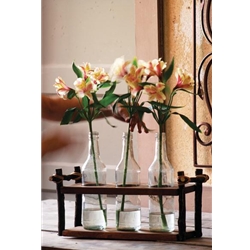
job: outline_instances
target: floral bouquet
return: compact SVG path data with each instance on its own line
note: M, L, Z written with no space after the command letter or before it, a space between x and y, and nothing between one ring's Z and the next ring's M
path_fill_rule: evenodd
M124 157L117 166L116 171L116 183L118 186L135 185L135 186L140 185L140 180L139 176L140 168L134 158L130 155L133 145L131 142L132 136L131 131L132 133L136 124L140 130L143 125L142 118L138 117L138 109L140 105L139 103L143 88L140 85L141 82L144 75L140 60L139 62L136 57L131 61L125 61L123 56L115 60L111 68L110 73L111 80L117 82L124 81L127 85L128 92L119 96L113 106L114 110L117 104L121 104L123 108L127 109L129 116L129 123L126 134L126 137L123 154ZM140 227L140 222L139 200L136 196L128 196L123 195L117 197L117 228L120 230L133 230L137 231ZM130 214L132 219L130 221ZM124 210L126 205L126 211ZM126 216L122 215L126 213Z
M140 111L148 111L143 107L142 107L139 101L142 94L143 88L142 83L145 75L144 70L142 66L145 62L136 58L131 61L125 61L123 56L115 60L113 64L109 73L112 81L118 82L122 80L126 82L128 88L128 92L119 96L113 106L113 110L119 102L122 106L122 107L126 108L128 112L129 116L129 124L127 132L127 140L130 141L130 133L133 132L135 125L137 124L139 132L141 132L141 127L143 127L146 133L149 131L142 120L143 114L144 113ZM124 171L124 180L123 187L126 183L126 175L127 165ZM128 142L127 149L127 153L129 144Z
M141 126L146 133L150 131L142 121L144 113L152 114L159 127L159 166L162 166L162 134L165 130L165 124L172 114L180 116L193 130L201 132L199 128L186 116L174 110L182 108L182 106L174 106L172 105L174 97L178 91L183 91L190 94L195 94L191 92L194 82L190 74L179 68L177 68L176 74L177 82L175 87L171 90L169 85L167 83L173 72L174 66L174 58L167 68L167 63L160 59L155 59L148 62L143 61L136 58L132 61L125 61L123 57L121 57L116 59L111 69L111 79L116 81L122 79L128 84L128 93L120 96L116 102L122 103L123 107L127 108L130 115L130 123L128 129L128 138L135 125L135 119L137 123L139 132L141 132ZM163 227L166 228L167 224L165 216L163 212L163 205L162 196L159 196L159 202ZM140 103L139 101L142 93L148 95L148 101ZM158 179L158 187L162 187L162 169L160 169ZM126 174L127 164L124 170L124 180L123 184L125 187L126 181ZM124 199L125 195L123 198L121 209L123 209ZM127 154L129 149L127 144ZM145 105L149 103L149 107Z
M93 171L95 175L95 183L98 187L99 183L97 168L97 157L94 146L93 136L93 132L92 123L95 118L102 114L105 118L108 123L107 119L102 111L102 109L107 107L117 99L119 95L113 94L116 86L116 82L111 82L108 74L104 70L103 68L98 68L92 69L90 63L86 63L82 65L78 66L73 63L72 68L78 78L74 81L75 90L67 86L61 77L56 78L54 86L59 96L64 99L68 99L77 98L79 105L78 107L74 107L66 110L64 115L61 121L61 125L72 123L76 123L82 120L86 120L88 123L90 137L91 143L91 150L93 158L94 167ZM109 88L102 97L98 99L97 92L103 88ZM102 202L100 194L98 196L99 203L101 211L103 209ZM104 212L105 219L106 221L106 215Z
M175 75L178 81L172 91L167 83L173 72L174 66L174 58L167 69L167 63L160 59L156 60L153 60L149 62L145 65L147 76L148 81L143 83L142 84L145 94L148 95L148 101L142 104L145 105L147 102L150 106L148 108L147 113L151 113L153 117L157 123L159 127L159 148L158 152L159 166L158 187L162 187L163 185L162 181L163 179L162 173L163 169L162 140L163 133L165 130L165 122L169 119L171 115L177 115L181 117L192 129L196 131L201 132L199 128L186 116L174 110L182 108L182 106L174 106L172 105L174 97L178 91L183 91L189 94L193 94L192 90L194 83L191 75L183 70L179 68L177 68ZM163 200L161 195L159 195L158 199L160 210L162 226L165 231L167 228L167 223L163 208ZM149 81L150 77L154 77L155 81L153 82ZM170 180L170 185L174 185L173 184Z

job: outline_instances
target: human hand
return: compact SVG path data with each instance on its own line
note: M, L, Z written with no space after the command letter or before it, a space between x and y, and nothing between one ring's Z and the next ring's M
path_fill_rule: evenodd
M130 130L132 133L134 130L134 129L136 126L137 124L138 133L141 133L142 132L142 128L143 128L145 133L148 133L149 131L149 130L146 126L145 124L140 117L137 111L134 115L133 113L133 115L129 122Z
M130 130L132 133L137 125L138 131L140 133L141 133L143 128L145 133L148 133L149 131L145 124L140 117L138 113L139 112L134 113L131 118L130 118L128 110L120 103L116 103L113 109L113 117L121 121L129 123Z
M61 132L59 131L50 130L46 131L43 131L42 136L42 142L41 140L42 146L42 151L41 153L42 157L46 154L50 152L53 152L61 149L69 145L71 142L67 136Z

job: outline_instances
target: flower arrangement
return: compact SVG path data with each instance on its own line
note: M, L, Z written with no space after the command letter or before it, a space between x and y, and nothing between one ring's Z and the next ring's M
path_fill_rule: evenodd
M191 91L194 84L191 74L190 74L179 68L177 68L175 75L176 75L177 81L176 85L171 91L169 86L167 83L173 72L174 66L174 58L167 68L167 63L160 59L155 59L148 62L135 58L131 61L125 61L123 57L116 59L111 69L111 79L118 81L121 79L125 80L128 86L128 93L120 96L116 102L122 103L128 110L131 120L131 122L128 127L128 140L129 142L130 131L133 130L134 123L132 118L136 115L140 125L144 128L145 132L150 131L143 122L142 120L144 113L151 113L159 127L159 165L160 167L158 179L158 187L162 187L162 133L164 129L165 122L169 119L171 115L179 115L190 127L196 131L201 132L200 130L188 117L172 110L182 108L181 106L174 106L172 105L174 98L178 91L183 91L193 95ZM163 228L167 228L167 222L163 210L163 203L162 196L159 194L159 202L163 227ZM148 97L148 101L139 103L140 97L144 92ZM127 167L127 163L125 160L123 187L126 183ZM124 209L123 204L124 206L125 195L123 195L121 211ZM127 144L126 160L128 156L129 144ZM149 108L146 104L150 104Z
M148 82L143 84L144 88L144 93L148 95L148 100L147 102L150 106L147 112L152 114L153 118L157 122L159 131L159 149L158 153L159 165L158 187L162 187L162 160L162 134L165 130L164 126L167 120L173 115L179 115L192 129L196 131L201 132L200 130L189 118L182 114L172 110L178 109L183 107L179 106L174 106L172 105L174 98L178 91L183 91L190 94L194 94L190 91L193 89L194 81L192 78L191 74L190 74L179 68L177 68L175 75L177 79L177 82L174 88L170 91L170 87L167 83L173 72L174 66L174 59L167 69L167 63L160 59L158 60L154 60L148 63L148 79L152 76L156 76L156 81L152 83L153 82ZM158 195L161 217L162 225L163 229L167 229L167 223L165 215L163 209L163 200L161 195Z
M195 131L201 132L199 128L186 116L174 110L182 108L182 106L172 106L174 98L179 91L183 91L189 94L194 94L192 90L194 82L190 74L179 68L177 68L175 75L177 79L175 87L171 90L168 81L173 74L174 66L174 61L173 59L168 67L166 62L160 59L155 59L148 62L135 58L131 61L125 61L123 56L116 59L111 67L109 74L101 68L92 69L89 63L78 66L73 63L72 68L77 77L74 83L75 89L69 88L60 77L57 77L54 85L59 96L65 99L77 98L81 108L74 107L66 110L61 122L63 124L76 123L83 119L88 122L90 134L92 135L92 121L102 113L101 109L113 103L113 110L118 103L128 110L129 118L129 123L127 133L127 141L130 142L130 133L133 132L136 123L140 133L142 127L146 133L150 131L143 122L143 116L145 113L152 114L159 127L160 153L159 157L161 166L162 157L161 156L162 138L165 122L173 115L178 115ZM126 82L128 89L127 93L117 96L114 92L117 83L122 80ZM159 202L162 213L162 220L163 226L166 226L166 219L163 213L162 197L159 195ZM109 88L102 97L98 100L97 91L102 88ZM123 186L126 186L127 166L127 162L125 159L125 164L123 180ZM140 103L140 98L143 93L148 96L148 100ZM162 186L161 170L159 172L158 183L158 187ZM123 195L121 210L124 209L124 205L125 195ZM129 143L127 143L126 160L128 157ZM96 185L98 185L98 177L96 171ZM91 149L93 153L95 158L94 148ZM93 147L93 137L91 138ZM99 197L101 207L101 200Z
M91 146L91 150L93 158L95 178L96 184L98 187L99 183L96 160L96 153L94 148L93 135L93 129L92 124L93 120L99 116L102 112L102 108L105 108L116 100L118 97L114 92L116 86L116 82L111 82L109 76L103 68L98 68L92 69L90 63L86 63L78 66L73 63L72 68L78 78L74 81L75 90L67 86L64 81L60 76L56 78L54 86L58 95L64 99L78 98L80 108L76 107L72 108L66 110L60 124L62 125L79 122L81 120L87 120L90 134ZM98 99L97 92L103 88L109 88L102 97ZM103 209L102 202L101 197L102 196L98 195L99 204L101 210L103 210L104 216L106 222L106 215Z
M141 104L139 102L142 94L143 86L141 85L144 74L142 64L144 62L135 58L131 61L125 61L123 56L115 60L113 64L109 73L112 81L118 82L125 79L128 88L128 92L124 94L119 96L113 106L115 108L116 104L121 103L123 107L128 110L129 118L129 123L127 133L127 139L129 143L130 139L130 135L131 131L133 132L135 124L135 120L137 122L140 130L140 125L147 131L148 131L145 125L142 120L143 113L137 111L145 109L139 105ZM127 161L125 161L124 178L123 185L124 187L126 183L127 165ZM126 158L127 160L128 154L128 150L129 144L128 142L126 153Z
M114 104L114 108L119 102L122 106L128 110L129 118L129 124L127 130L127 138L125 148L125 158L124 165L122 186L126 186L127 179L128 163L128 159L130 147L131 131L133 131L135 124L135 120L138 124L139 129L141 125L146 129L145 125L142 121L142 117L138 117L139 113L138 111L140 99L143 89L141 85L142 79L144 75L143 69L144 69L141 65L142 61L138 61L136 57L131 61L125 61L123 56L115 60L111 68L110 72L110 76L112 80L118 82L118 83L122 80L124 80L128 88L128 92L119 96L119 97ZM120 209L118 214L121 212L125 210L125 195L123 194L122 196ZM117 216L117 226L119 229L120 223L120 215ZM130 227L136 229L138 224ZM139 183L135 183L136 184L140 185Z

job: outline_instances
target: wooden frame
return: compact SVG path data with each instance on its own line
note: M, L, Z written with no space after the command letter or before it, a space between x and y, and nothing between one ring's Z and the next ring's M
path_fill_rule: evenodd
M173 187L161 188L154 188L143 185L136 187L116 187L115 185L97 186L83 186L81 183L81 176L80 167L76 166L73 173L64 176L61 169L56 169L56 174L50 177L50 181L55 182L57 187L58 215L58 236L67 236L90 239L109 239L132 240L146 240L150 241L154 240L163 241L183 241L190 238L198 238L202 237L202 220L201 216L202 198L202 183L207 181L209 177L203 173L203 169L196 169L196 176L191 178L184 175L183 171L178 171L178 184ZM124 231L119 231L114 228L108 228L102 231L92 230L85 230L81 224L82 202L82 194L111 194L115 195L122 194L149 195L165 195L178 196L179 207L178 230L170 233L164 232L152 232L145 228L141 228L138 232ZM74 228L65 229L65 213L64 194L75 194L75 215ZM195 230L191 231L186 231L186 193L195 192ZM63 186L63 180L75 180L75 184L68 186Z

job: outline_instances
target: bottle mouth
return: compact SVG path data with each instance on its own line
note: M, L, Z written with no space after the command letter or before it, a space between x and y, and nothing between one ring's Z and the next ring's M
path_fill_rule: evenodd
M159 136L159 132L155 133L155 138L158 138ZM160 134L164 135L167 133L163 132Z
M127 139L128 135L128 132L123 132L122 138L123 138ZM130 139L134 138L133 137L133 134L131 132L130 134Z
M93 131L92 134L93 136L98 137L99 137L99 132L95 131ZM91 132L89 132L89 138L91 138Z

